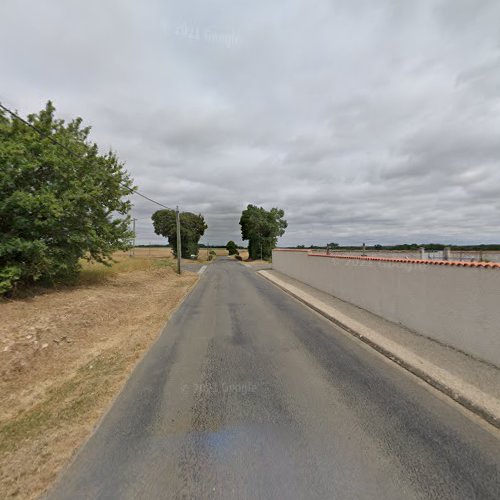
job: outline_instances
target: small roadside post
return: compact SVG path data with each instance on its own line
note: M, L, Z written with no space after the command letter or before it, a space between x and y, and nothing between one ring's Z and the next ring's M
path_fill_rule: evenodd
M444 261L448 261L451 260L451 248L449 247L445 247L443 251L443 259Z
M131 257L135 256L136 235L136 218L132 218L133 227L132 232L133 232L133 236L132 247L130 248L129 255Z
M177 272L180 276L181 272L181 256L182 258L181 249L181 238L180 217L179 208L177 205L176 210L176 221L177 243Z

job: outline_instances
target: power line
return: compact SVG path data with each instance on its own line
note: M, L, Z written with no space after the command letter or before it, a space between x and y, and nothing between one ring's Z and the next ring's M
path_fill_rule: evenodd
M38 133L42 137L49 139L52 143L61 147L74 157L78 159L82 159L81 156L76 153L71 149L44 132L5 106L0 101L0 109L2 109ZM180 218L179 209L177 206L175 211L176 215L176 229L178 242L177 245L177 270L178 274L181 274L181 248L180 225ZM172 210L172 209L134 189L130 188L121 182L118 183L132 194L136 194L149 201L157 205L166 209ZM135 223L137 219L133 219L134 245L135 247Z
M80 155L76 153L71 149L62 143L58 141L51 136L45 133L37 127L29 122L25 119L20 116L16 113L5 106L0 102L0 108L26 125L35 131L41 136L50 140L53 144L57 145L62 148L74 157L78 159L82 159ZM137 190L130 188L121 182L119 184L126 189L128 189L131 194L136 194L141 197L157 205L166 209L172 210L170 207L166 206L159 202L143 194Z

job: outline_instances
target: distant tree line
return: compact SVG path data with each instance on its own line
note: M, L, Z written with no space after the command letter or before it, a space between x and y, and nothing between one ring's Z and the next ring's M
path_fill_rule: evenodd
M414 243L410 244L386 245L377 244L373 245L367 245L364 247L366 250L405 251L416 251L422 247L429 251L440 251L447 247L456 251L500 251L500 244L488 244L466 245L450 245L438 243ZM361 245L350 245L328 244L329 248L334 248L340 250L362 250L363 246ZM310 245L298 244L300 245L285 247L292 249L294 248L299 249L326 249L328 245Z
M215 248L213 249L220 248L224 248L228 245L226 244L221 244L223 243L217 244L205 244L199 243L199 248ZM246 248L240 245L237 245L237 249L243 249Z
M138 244L134 246L137 248L170 248L170 244L166 243L168 244Z

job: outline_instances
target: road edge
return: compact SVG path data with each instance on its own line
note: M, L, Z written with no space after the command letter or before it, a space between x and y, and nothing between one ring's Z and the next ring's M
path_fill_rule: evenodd
M428 362L416 357L414 362L406 356L401 356L389 347L360 332L355 321L350 322L348 318L342 314L335 316L327 310L327 307L322 307L313 303L318 301L309 300L307 293L298 294L285 286L282 281L274 277L267 271L261 269L257 274L291 296L327 319L395 363L419 378L470 411L477 415L496 428L500 430L500 401L482 393L482 398L477 398L469 391L464 391L458 386L464 384L454 383L450 380L453 376L449 374L450 378L446 382L442 377L436 376L436 372L445 372ZM489 401L490 405L482 403L485 399ZM492 410L491 406L497 407L498 411Z
M136 361L134 366L128 375L124 380L121 388L114 395L109 402L104 412L95 423L91 431L87 436L74 450L69 460L58 473L55 479L49 487L39 495L39 500L47 500L52 492L61 481L65 473L76 460L91 438L95 435L114 405L118 398L124 390L127 383L139 365L150 351L156 345L173 317L198 285L203 277L203 273L199 274L195 272L197 278L188 289L183 297L172 311L167 319L163 322L161 327L157 331L156 337L151 344L141 355Z

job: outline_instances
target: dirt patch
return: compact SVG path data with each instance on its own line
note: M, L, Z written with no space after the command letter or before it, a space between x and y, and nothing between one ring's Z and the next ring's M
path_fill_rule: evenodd
M248 251L245 249L240 249L239 252L239 254L242 259L243 260L247 260L249 256Z
M198 278L195 274L186 272L180 277L175 274L168 260L154 261L145 257L141 259L119 256L119 262L111 268L100 266L87 266L79 286L40 293L28 298L0 303L0 490L6 498L34 498L47 489L78 447L89 434L123 384L140 357L157 337L163 325Z

